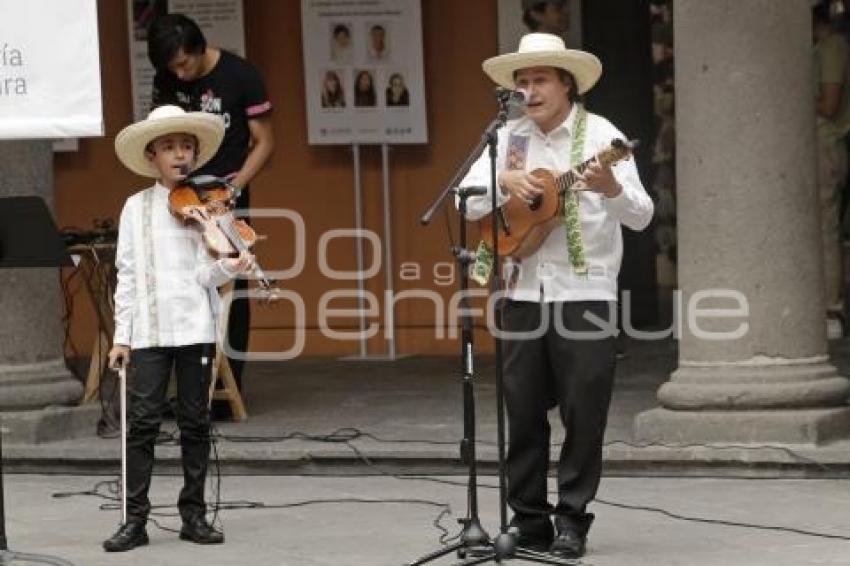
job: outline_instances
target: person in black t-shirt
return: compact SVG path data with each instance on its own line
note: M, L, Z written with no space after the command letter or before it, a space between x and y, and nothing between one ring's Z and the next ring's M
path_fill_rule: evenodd
M226 128L224 140L215 156L194 174L210 174L225 178L242 192L235 206L241 209L250 208L248 185L270 158L275 143L270 118L271 106L262 76L256 67L241 57L220 48L209 45L196 22L182 14L168 14L155 19L148 30L148 55L156 71L153 84L152 105L176 104L188 111L202 111L222 115ZM232 302L228 327L228 339L233 351L247 352L250 315L248 300L242 299ZM242 360L231 358L230 363L237 385L241 390ZM214 415L223 416L229 412L228 405L214 405ZM246 289L246 279L236 279L236 290Z

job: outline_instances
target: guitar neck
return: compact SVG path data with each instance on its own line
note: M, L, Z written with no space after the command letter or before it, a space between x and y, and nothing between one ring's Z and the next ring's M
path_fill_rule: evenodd
M574 184L579 180L579 176L585 171L596 157L594 156L556 178L555 182L558 190L559 194L563 194Z

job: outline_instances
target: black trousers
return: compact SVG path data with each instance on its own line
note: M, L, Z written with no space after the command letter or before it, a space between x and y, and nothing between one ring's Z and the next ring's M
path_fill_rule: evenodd
M586 506L595 497L601 477L602 448L615 371L615 338L612 332L605 332L584 317L586 312L607 321L617 305L602 301L548 303L504 301L502 313L502 329L512 332L529 332L544 328L537 337L504 339L504 358L505 398L509 424L509 446L507 459L508 503L515 513L514 520L523 531L523 523L539 526L554 511L558 527L565 526L586 534L594 515L586 513ZM557 470L558 497L554 510L547 498L547 474L549 461L550 431L547 413L555 401L566 433ZM587 333L580 339L558 329L556 321L565 329L573 333ZM590 337L593 332L605 335Z
M154 461L154 446L161 424L171 370L175 368L178 399L176 416L179 429L184 485L177 500L181 518L186 521L205 513L204 490L210 449L208 395L214 351L214 344L197 344L180 347L159 347L138 349L131 351L131 367L128 378L128 403L129 429L127 441L127 511L128 521L146 522L151 506L148 495Z

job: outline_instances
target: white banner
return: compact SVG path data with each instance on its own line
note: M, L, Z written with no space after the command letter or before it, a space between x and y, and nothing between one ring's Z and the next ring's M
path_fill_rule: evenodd
M308 124L308 140L310 144L391 143L395 144L428 143L423 64L421 11L420 0L371 0L367 2L354 2L350 0L302 0L302 25L305 83Z
M103 126L96 0L26 0L0 0L0 139L56 138L103 135Z
M150 110L154 70L147 56L147 28L157 16L168 13L181 13L193 19L201 29L208 43L244 57L245 48L242 0L127 0L128 6L130 62L134 119L138 121L146 117Z

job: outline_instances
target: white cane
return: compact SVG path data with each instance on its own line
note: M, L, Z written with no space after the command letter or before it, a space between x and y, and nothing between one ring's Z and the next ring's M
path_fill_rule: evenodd
M126 462L127 458L127 423L126 400L126 367L122 366L118 371L119 380L120 408L121 449L121 525L127 525L127 466Z

